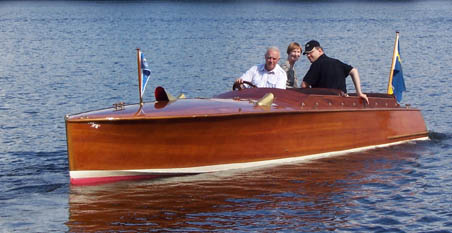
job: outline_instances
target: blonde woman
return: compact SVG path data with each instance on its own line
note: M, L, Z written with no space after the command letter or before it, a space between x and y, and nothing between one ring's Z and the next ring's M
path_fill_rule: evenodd
M302 51L302 49L300 45L296 42L291 42L293 43L290 43L287 49L287 52L288 56L286 61L281 66L285 71L287 75L287 79L286 86L288 88L295 88L299 87L298 80L294 67L295 64L298 60L301 55Z

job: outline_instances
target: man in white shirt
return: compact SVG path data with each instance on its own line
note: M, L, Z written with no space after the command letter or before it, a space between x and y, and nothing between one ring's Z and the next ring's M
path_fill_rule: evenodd
M239 78L234 83L242 84L244 80L250 82L258 87L267 88L275 88L286 89L286 85L287 77L286 73L278 64L280 57L280 50L276 47L269 47L265 54L265 64L257 65L252 67L245 73Z

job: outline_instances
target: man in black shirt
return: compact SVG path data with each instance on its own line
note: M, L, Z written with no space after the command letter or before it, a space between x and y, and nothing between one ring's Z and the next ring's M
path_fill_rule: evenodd
M309 70L303 78L302 87L306 88L310 87L315 88L330 88L342 90L342 91L347 94L345 78L349 75L351 76L358 96L366 101L366 103L369 103L367 96L361 91L360 78L357 69L338 60L325 55L323 50L318 41L312 40L305 44L305 50L302 54L307 55L308 60L312 63Z

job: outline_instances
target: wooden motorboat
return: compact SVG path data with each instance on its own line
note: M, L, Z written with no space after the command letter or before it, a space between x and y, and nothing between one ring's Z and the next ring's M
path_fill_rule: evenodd
M155 102L144 103L142 98L150 73L146 60L138 48L137 57L140 104L128 105L120 103L110 108L66 116L66 129L71 184L86 184L131 179L194 174L291 162L299 160L344 153L352 151L396 144L413 140L427 139L428 132L420 110L407 106L400 106L396 99L400 97L405 88L402 74L398 44L398 31L396 37L387 94L368 94L369 104L355 95L346 95L341 90L327 89L301 89L297 88L285 90L270 88L254 88L231 91L210 98L178 99L171 96L161 86L155 89Z
M194 174L290 162L372 148L428 138L428 133L421 111L410 106L401 106L392 95L368 93L369 105L353 94L347 95L338 90L328 89L292 89L252 88L227 92L210 98L174 99L159 87L156 91L156 101L131 105L117 104L111 108L66 116L66 124L70 177L72 184L88 184L120 180Z

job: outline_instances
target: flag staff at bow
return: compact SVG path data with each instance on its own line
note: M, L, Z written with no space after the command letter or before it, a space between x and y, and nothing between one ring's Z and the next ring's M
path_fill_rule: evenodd
M149 69L147 61L143 54L140 50L141 49L137 48L137 56L138 74L139 90L140 104L142 107L143 103L143 95L148 81L151 73L150 69Z
M397 101L400 102L402 99L402 92L406 90L405 83L403 78L403 74L401 64L400 52L399 39L399 33L397 30L396 34L396 38L395 40L393 56L391 66L387 91L388 94L394 95Z

